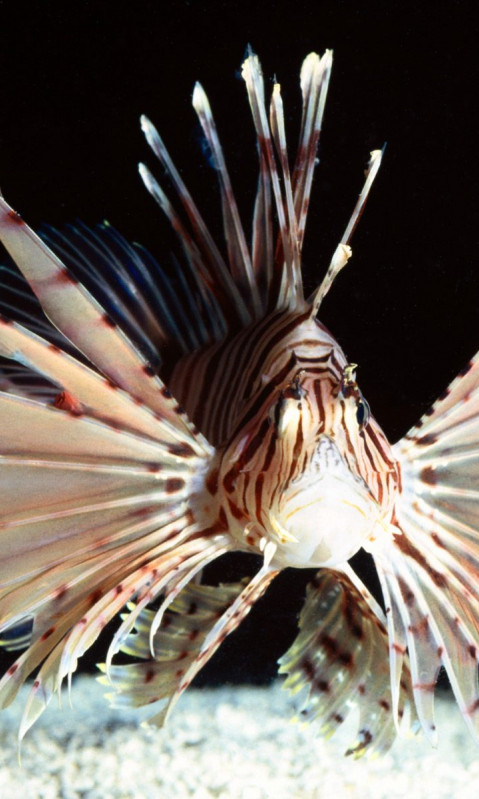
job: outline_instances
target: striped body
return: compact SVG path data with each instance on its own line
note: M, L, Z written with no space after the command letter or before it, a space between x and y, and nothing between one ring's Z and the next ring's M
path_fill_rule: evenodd
M344 371L348 363L341 349L328 330L310 315L309 309L299 314L278 313L223 342L179 361L169 380L175 396L207 439L223 447L207 482L208 512L227 518L228 526L240 546L258 551L270 537L284 550L276 556L275 563L305 567L332 565L345 560L386 528L392 513L398 481L398 466L387 439L373 419L363 427L357 420L358 400L350 386L344 387ZM329 505L344 509L336 519ZM307 539L305 547L298 547L298 536ZM301 529L294 534L287 530L290 524ZM329 546L319 544L326 539Z
M301 717L318 721L320 734L331 735L355 706L359 711L358 734L348 754L384 751L393 743L407 704L430 740L435 742L434 689L439 669L444 666L469 729L479 741L479 359L477 355L412 431L392 447L372 416L357 383L355 367L316 316L335 278L351 257L350 241L382 159L374 150L353 212L322 281L310 297L305 297L301 271L301 253L332 59L328 52L308 55L301 69L302 116L296 158L290 167L280 87L275 83L268 108L259 60L250 52L242 68L255 128L259 167L250 243L245 235L211 108L203 88L196 83L193 99L219 185L225 240L224 250L214 240L155 127L142 117L142 128L173 189L173 202L145 165L140 165L140 176L179 237L174 277L139 246L130 245L107 223L92 230L81 224L37 236L0 196L0 238L21 271L9 263L0 270L0 644L10 651L24 649L0 680L0 708L9 704L32 671L37 671L19 730L23 737L108 622L122 612L101 670L116 705L151 705L154 723L163 723L184 689L284 567L319 568L307 590L298 635L279 663L291 693L303 692ZM261 568L248 582L203 584L203 567L234 550L261 554ZM382 591L382 608L347 562L362 547L372 555ZM128 663L114 663L118 651L127 656Z

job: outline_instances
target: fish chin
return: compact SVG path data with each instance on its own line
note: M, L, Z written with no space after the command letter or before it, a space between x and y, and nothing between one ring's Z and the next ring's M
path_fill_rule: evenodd
M283 567L289 566L298 568L319 567L332 567L345 562L354 555L371 535L377 520L378 510L373 500L352 481L341 480L336 476L326 475L320 479L316 478L308 487L302 486L292 497L285 497L282 512L277 516L270 516L271 526L279 540L276 558L276 562Z

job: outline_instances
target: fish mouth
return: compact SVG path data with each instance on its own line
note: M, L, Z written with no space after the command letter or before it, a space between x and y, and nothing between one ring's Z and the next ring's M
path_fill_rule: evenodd
M283 566L303 567L333 567L348 560L380 529L384 527L381 510L365 482L352 473L342 457L336 444L329 438L322 443L312 461L312 467L283 491L279 501L269 511L267 521L269 535L277 545L276 561Z

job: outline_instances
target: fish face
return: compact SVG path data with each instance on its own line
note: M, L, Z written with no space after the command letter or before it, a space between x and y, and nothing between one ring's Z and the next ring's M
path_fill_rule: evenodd
M274 392L272 401L262 409L246 430L241 431L225 452L221 482L226 494L226 504L236 522L236 537L263 549L265 540L272 540L277 548L274 562L280 566L309 567L338 565L349 559L369 540L373 540L386 528L389 521L395 482L384 492L376 492L378 480L386 480L391 473L390 461L380 463L383 473L374 472L365 462L363 453L375 451L374 436L368 441L369 408L355 381L354 364L335 371L344 358L338 346L327 363L297 369L292 379Z
M364 481L350 470L333 439L326 436L320 436L318 443L301 476L291 480L268 510L267 519L269 529L278 542L277 562L283 566L306 567L335 566L351 558L373 533L381 518L381 511Z

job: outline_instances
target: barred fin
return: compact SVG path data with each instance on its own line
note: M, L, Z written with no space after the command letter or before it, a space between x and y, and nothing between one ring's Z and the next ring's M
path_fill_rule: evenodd
M259 155L259 178L254 213L251 255L240 219L223 152L207 97L199 82L194 86L193 101L213 158L219 181L228 260L226 264L156 129L146 117L142 117L142 127L151 148L165 169L183 209L185 222L147 167L140 165L140 173L148 190L163 210L178 236L190 267L202 278L201 292L212 301L213 318L218 325L213 337L218 340L276 310L302 310L305 306L301 270L301 254L312 183L332 63L332 52L327 50L322 57L312 52L303 62L300 81L303 99L302 122L297 153L292 173L289 165L280 85L275 83L269 106L269 120L266 108L264 81L258 57L250 51L242 66L242 75L246 85L257 138ZM367 179L344 235L334 255L327 274L321 285L308 301L315 316L323 297L350 256L349 241L361 214L380 161L378 151L373 151L367 173ZM273 227L274 211L277 218L278 234Z
M415 450L425 453L427 457L422 457L421 461L425 463L427 459L431 460L433 469L440 467L443 471L450 461L445 459L456 455L456 447L460 445L453 463L464 461L467 454L472 466L479 457L477 453L477 416L479 404L479 353L477 353L421 419L396 446L403 453L411 459L409 453ZM471 446L466 450L464 446L466 434ZM453 479L452 471L447 473L448 480Z
M461 710L472 733L479 741L479 685L478 681L479 639L479 359L477 355L421 420L393 449L401 465L402 489L396 504L396 526L388 544L373 552L382 582L389 597L395 629L390 635L395 641L398 629L401 637L398 647L408 646L417 707L423 727L431 739L435 740L433 709L434 686L440 666L444 666Z
M64 229L58 230L49 225L41 228L38 234L78 279L92 292L153 366L161 361L163 345L174 346L176 353L187 352L194 348L197 342L190 320L185 314L178 288L172 286L165 271L147 250L137 244L131 244L111 225L105 221L91 229L78 220L74 225L67 225Z
M478 629L472 613L477 613L477 590L461 585L451 569L444 569L444 564L428 550L419 551L416 547L417 535L399 533L390 548L375 556L381 583L387 585L387 591L396 619L400 619L404 638L408 648L416 707L423 730L432 743L436 743L437 737L433 711L434 692L440 665L444 665L460 708L472 733L479 740L479 695L477 675L478 651ZM390 635L393 647L398 645L393 637L394 633L391 626Z
M185 225L155 179L144 165L140 163L140 174L146 187L165 213L178 236L187 258L219 304L222 314L229 314L232 320L238 320L241 325L247 325L251 320L251 315L199 211L172 160L157 130L146 116L141 116L141 125L149 145L167 172L188 219L189 227Z
M98 679L103 684L111 686L115 692L107 695L115 707L155 705L155 713L149 721L160 726L164 721L169 704L186 672L197 656L209 630L242 591L244 585L240 583L213 586L190 583L177 596L164 614L160 628L155 633L153 642L154 658L151 653L151 630L155 620L155 611L143 607L138 614L134 603L129 603L130 616L134 614L134 630L129 633L121 645L121 651L144 662L116 665L98 664L104 675ZM157 703L164 704L158 711ZM124 618L128 622L128 614Z
M165 716L165 721L181 695L188 687L196 675L211 657L229 634L234 631L248 614L255 603L264 593L271 582L278 575L278 570L273 568L271 564L276 549L275 545L270 542L265 545L263 566L219 618L209 631L202 643L194 659L185 672L172 697Z
M303 107L299 142L296 160L293 171L293 177L294 205L297 218L298 230L298 244L301 251L306 223L314 170L317 162L317 153L332 65L332 51L326 50L321 58L315 53L309 54L304 61L301 70L300 81L303 100Z
M20 729L21 737L44 709L64 678L76 669L78 658L90 647L108 621L136 594L139 604L149 602L160 593L177 591L205 565L232 547L225 525L216 519L195 521L193 495L200 490L214 451L190 423L167 390L160 388L155 413L135 402L127 391L112 388L108 381L47 342L12 323L0 325L0 351L23 362L76 393L77 399L64 390L56 407L8 393L0 393L0 414L2 418L0 491L2 558L0 562L0 637L9 648L25 643L28 647L0 680L0 706L8 705L32 670L40 666ZM34 623L30 632L24 628L30 619Z
M43 662L32 690L32 698L27 705L20 732L22 736L45 707L55 691L60 689L63 678L72 674L80 657L93 643L105 625L134 594L145 605L166 589L171 590L182 580L191 577L213 559L232 547L229 538L220 532L213 535L196 524L190 524L188 515L182 518L170 513L168 523L157 514L142 522L118 516L108 526L101 528L97 513L94 529L89 531L91 536L110 533L109 539L100 536L99 541L106 541L100 547L91 546L84 552L74 550L70 557L60 552L58 561L49 561L37 574L5 587L0 596L0 609L8 627L18 618L34 617L32 635L23 634L28 648L0 680L0 704L3 708L13 700L20 686L35 667Z
M364 587L360 590L345 573L329 571L318 573L313 583L308 586L306 602L302 610L299 623L300 632L290 649L280 660L280 672L288 675L284 685L293 695L307 689L299 714L299 719L305 721L318 721L320 734L330 738L354 708L359 708L358 739L345 753L354 757L387 751L395 740L396 734L390 687L388 659L388 639L382 612ZM406 700L412 700L410 677L407 668L402 679L399 714L402 718Z
M156 612L130 603L130 617L124 616L128 633L118 648L125 653L145 660L145 662L118 666L107 663L99 665L105 676L99 679L104 684L111 684L116 693L108 695L115 706L155 704L160 701L164 706L148 721L160 725L164 723L179 697L229 633L237 627L277 573L269 568L269 560L267 556L264 567L245 587L243 583L222 585L215 587L189 583L174 599L162 616L161 625L151 641L151 634L155 627Z
M112 424L120 424L124 428L149 438L171 443L179 443L185 436L174 426L164 421L160 424L157 417L148 407L133 400L130 395L54 345L42 339L22 326L0 317L0 355L17 360L33 372L38 372L61 389L68 391L80 403L78 413L86 412Z
M60 691L64 676L70 679L80 657L93 643L107 622L114 617L133 594L139 595L141 602L152 601L164 588L165 584L170 582L175 569L188 572L190 576L224 551L214 542L198 539L194 542L190 540L175 550L174 554L170 552L162 552L158 557L154 558L155 550L151 552L147 567L140 565L140 560L132 561L132 567L127 577L103 593L93 607L87 607L83 616L71 627L73 618L78 618L78 608L73 608L72 613L66 617L52 634L58 640L66 627L70 627L69 631L53 650L43 664L38 674L26 705L19 731L20 740L47 706L53 694ZM188 533L198 532L197 528Z
M261 318L262 310L260 303L249 251L227 168L208 99L200 83L196 83L193 93L192 103L197 114L214 160L220 186L225 236L228 252L230 271L236 283L247 303L251 303L253 319Z
M375 150L370 153L370 159L365 174L365 181L361 192L356 203L350 219L339 244L334 253L326 274L318 288L309 299L312 309L312 316L316 316L322 301L330 289L339 272L346 266L352 254L351 248L349 243L364 209L371 188L380 166L384 149L382 150Z
M274 300L273 307L284 309L292 309L301 305L302 289L300 265L292 245L292 238L293 232L288 225L285 204L282 194L273 147L273 141L265 106L264 87L263 77L258 57L251 53L242 65L242 76L245 81L260 151L268 168L279 226L281 247L279 260L275 261L274 284L272 288L274 292Z
M130 393L133 398L139 398L153 411L179 429L188 429L187 423L177 411L177 403L165 401L162 383L121 330L115 326L98 302L77 282L60 261L41 240L0 197L0 239L23 273L42 305L44 312L57 327L101 371L113 382Z
M110 520L99 519L92 525L90 520L89 535L94 543L84 547L80 544L77 551L69 551L64 544L56 558L49 558L41 549L36 539L32 541L32 554L27 562L21 549L16 566L17 576L5 584L1 597L2 626L9 632L28 617L34 619L31 641L36 642L48 631L58 633L58 626L55 621L61 618L62 625L69 611L78 612L80 604L86 598L86 611L94 606L109 591L109 585L118 586L128 576L135 571L137 558L142 558L145 564L146 553L151 553L152 560L158 552L169 552L171 543L183 543L192 531L189 517L184 510L173 514L160 508L156 508L148 513L140 515L120 513ZM147 567L143 570L146 580L151 579L151 573ZM24 575L20 574L22 561L29 573ZM84 616L85 608L78 617L73 619L74 623ZM108 565L110 569L107 579L104 573Z

